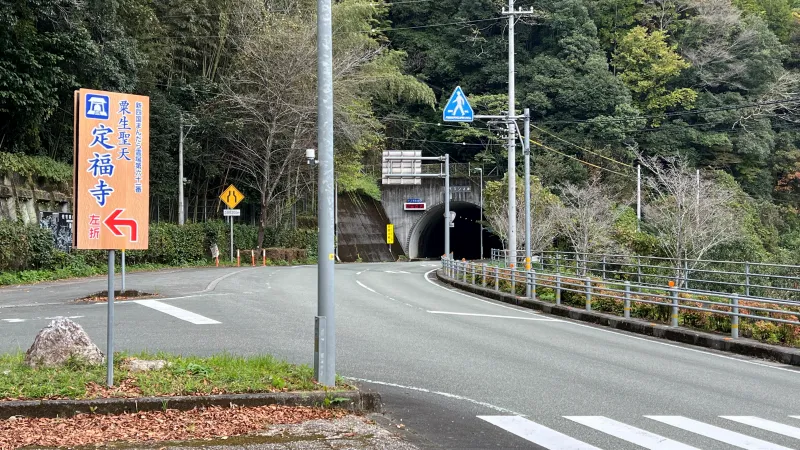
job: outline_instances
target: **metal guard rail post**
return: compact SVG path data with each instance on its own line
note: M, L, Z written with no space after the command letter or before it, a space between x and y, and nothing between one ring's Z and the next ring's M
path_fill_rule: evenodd
M800 303L789 301L772 300L742 296L738 294L728 294L716 293L712 295L729 299L729 302L706 300L695 298L683 298L681 294L694 295L697 291L670 287L632 284L630 280L618 281L594 280L590 277L580 277L534 270L527 271L520 268L505 268L493 267L494 289L499 292L501 280L509 282L511 292L516 297L516 280L520 279L531 285L532 299L536 299L539 288L550 288L554 290L556 304L561 304L562 292L569 292L585 296L585 310L592 310L592 299L607 298L623 302L623 317L631 318L632 303L649 304L669 308L669 324L674 327L679 327L679 314L681 310L706 312L731 317L731 338L738 338L741 319L756 321L765 321L796 326L800 326L800 310L778 309L783 306L800 308ZM461 264L465 274L469 263L443 259L445 274L452 273L451 279L458 279ZM488 285L487 266L482 264L482 286ZM472 269L473 280L471 284L477 285L476 276L477 272L473 264ZM742 306L742 301L763 304ZM773 317L775 313L789 318ZM448 271L448 267L455 267L454 271ZM594 281L598 283L597 290L593 285Z

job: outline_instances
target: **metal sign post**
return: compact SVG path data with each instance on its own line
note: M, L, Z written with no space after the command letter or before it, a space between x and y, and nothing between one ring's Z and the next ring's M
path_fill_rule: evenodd
M234 236L233 217L237 217L240 216L240 210L234 209L245 197L232 183L219 197L221 201L227 205L229 208L223 211L224 217L229 217L230 221L230 254L231 262L234 262Z
M128 249L139 250L148 249L149 221L149 97L119 93L82 89L74 92L74 200L73 247L79 249L108 250L108 255L107 380L108 386L113 386L114 336L114 262L115 251Z

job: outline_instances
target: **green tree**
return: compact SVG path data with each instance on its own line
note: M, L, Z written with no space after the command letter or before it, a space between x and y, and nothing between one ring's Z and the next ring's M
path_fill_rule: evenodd
M671 108L678 107L691 108L697 98L697 94L692 88L679 88L670 90L669 83L677 77L682 70L690 66L676 51L676 47L666 43L666 34L662 31L654 31L650 33L643 27L635 27L621 40L612 60L612 65L621 72L619 76L629 89L638 97L637 99L642 108L653 113L660 114Z

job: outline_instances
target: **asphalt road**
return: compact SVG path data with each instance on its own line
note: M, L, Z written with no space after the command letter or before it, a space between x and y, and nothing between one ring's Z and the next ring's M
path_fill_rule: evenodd
M434 263L340 264L336 269L337 372L384 394L388 421L420 446L447 448L657 449L765 449L800 448L800 418L800 376L800 371L789 367L640 337L539 314L453 291L431 280ZM271 353L294 362L311 364L313 353L313 320L316 310L316 267L208 269L130 275L127 286L163 295L157 302L117 303L116 340L118 349L163 351L202 355L225 351L240 354ZM0 351L25 350L51 316L71 316L81 323L101 349L105 349L105 305L74 304L70 300L104 288L103 278L0 290Z

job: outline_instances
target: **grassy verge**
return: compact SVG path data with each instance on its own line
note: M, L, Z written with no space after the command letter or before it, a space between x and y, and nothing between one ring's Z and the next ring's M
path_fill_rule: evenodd
M107 271L107 266L90 266L85 266L51 269L30 270L0 273L0 286L31 284L49 281L105 275ZM125 266L128 273L179 268L213 267L215 263L208 261L198 261L177 265L155 264L148 263ZM316 258L309 258L301 261L267 261L267 266L282 266L312 264L316 264ZM237 263L233 262L220 260L220 267L235 267ZM251 260L242 261L242 267L250 267ZM261 261L257 259L257 265L261 265ZM117 267L118 273L121 268Z
M147 360L160 359L168 361L169 366L159 370L133 373L128 370L125 362L130 355L119 353L115 359L115 389L104 388L106 372L105 365L90 366L77 362L71 362L60 368L46 368L32 369L23 363L24 353L0 355L0 399L82 399L104 397L124 397L251 393L318 390L322 388L313 380L313 370L305 365L294 365L268 356L242 357L225 354L209 357L185 357L166 354L139 354L134 357ZM350 388L337 378L337 386L344 389Z

